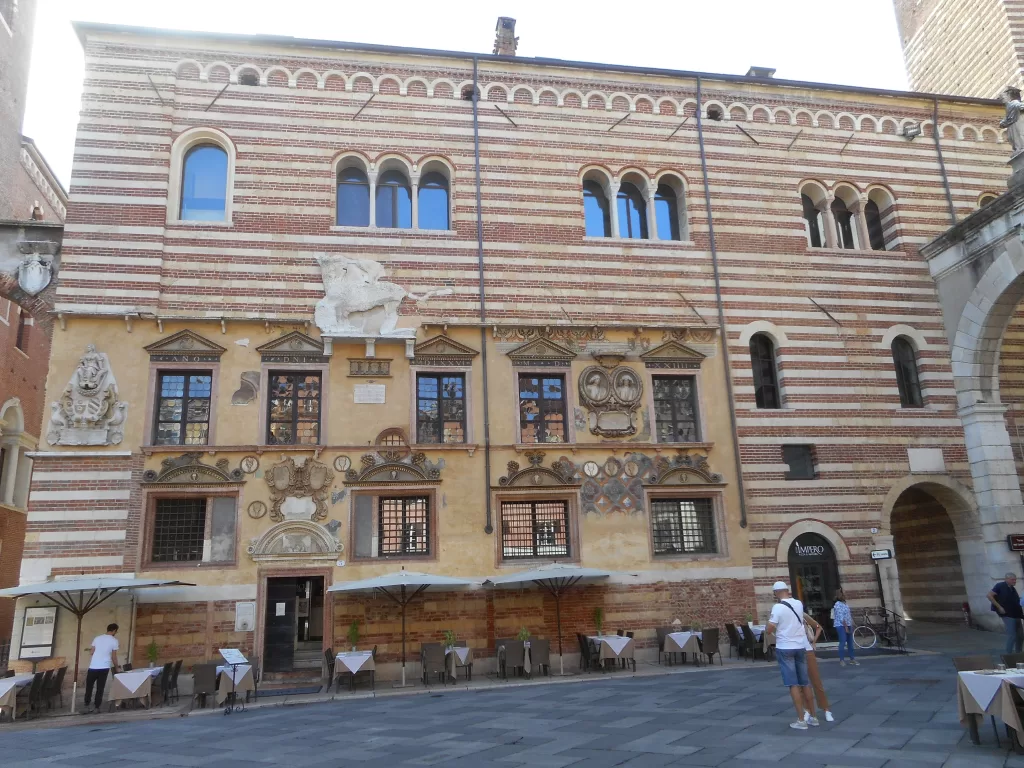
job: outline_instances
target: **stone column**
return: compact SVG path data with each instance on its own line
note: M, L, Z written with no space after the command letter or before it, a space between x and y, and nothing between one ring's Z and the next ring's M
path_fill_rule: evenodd
M1006 405L982 402L961 406L958 413L962 421L978 512L980 535L968 538L957 535L965 585L974 618L977 622L1001 630L1002 624L990 610L985 595L1009 570L1021 575L1021 561L1018 555L1008 550L1007 534L1024 532L1024 505L1009 436L1004 419Z
M830 194L817 209L822 213L822 220L824 224L825 246L833 249L838 248L838 238L836 222L831 209L831 205L835 198Z
M620 184L619 180L613 180L608 188L611 228L611 237L619 239L620 235L618 216L617 195L619 190Z
M418 172L414 172L410 178L411 210L411 226L414 230L419 229L418 216L418 190L420 175Z
M657 223L655 205L655 199L657 188L657 184L651 184L647 186L645 199L647 212L648 236L649 240L658 240Z
M370 199L369 200L369 226L374 227L377 225L376 220L376 188L377 170L372 170L368 172L369 190Z
M13 505L15 490L17 483L20 447L16 437L13 442L4 444L5 454L5 459L0 486L0 502L9 505Z
M887 609L903 617L903 608L900 589L897 562L894 557L887 560L877 561L878 571L881 580L884 603ZM872 538L872 549L887 549L895 553L892 534L875 534Z
M871 250L870 236L868 230L865 214L866 198L861 198L851 209L854 215L856 226L858 244L859 250Z

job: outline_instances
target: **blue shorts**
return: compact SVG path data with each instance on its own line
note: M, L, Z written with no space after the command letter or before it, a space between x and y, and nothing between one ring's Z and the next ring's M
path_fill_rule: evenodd
M806 650L800 649L788 650L776 649L776 654L781 672L784 685L788 687L797 686L809 686L809 681L806 656Z

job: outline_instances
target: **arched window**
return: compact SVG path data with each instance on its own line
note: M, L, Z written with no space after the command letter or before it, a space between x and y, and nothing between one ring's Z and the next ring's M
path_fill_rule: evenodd
M180 209L180 219L195 221L224 221L226 216L228 156L222 147L210 144L201 144L190 149L186 155L183 164Z
M583 185L583 192L585 223L585 234L589 237L611 237L611 220L608 200L600 183L592 180L584 180Z
M679 222L680 214L676 192L672 187L666 184L660 184L657 188L655 199L655 217L657 228L658 240L681 240Z
M996 200L997 196L993 194L983 194L979 200L979 208L984 207L990 204Z
M754 384L756 406L760 409L779 409L781 405L778 388L774 344L767 335L759 333L750 338L750 351Z
M820 213L811 198L805 194L801 195L803 215L806 224L808 240L811 247L822 247L823 243L820 222Z
M853 218L853 214L842 199L836 196L831 205L831 210L835 221L838 240L837 247L847 249L852 249L856 248L856 242L854 238L854 232L855 224Z
M339 170L337 184L337 226L369 226L370 220L370 189L367 175L362 169L355 167L350 167Z
M646 203L639 189L633 184L629 182L621 182L617 197L619 228L619 237L629 239L648 239L648 233L646 211Z
M412 224L411 195L409 184L406 178L400 171L391 170L382 174L378 181L376 191L376 226L390 228L411 228Z
M418 225L420 229L435 230L450 230L449 184L444 175L435 171L426 174L421 178L418 193Z
M898 337L892 341L891 348L899 392L901 407L908 408L924 407L914 348L905 337Z
M884 232L881 215L878 204L873 200L869 200L865 205L864 210L864 214L870 241L870 245L873 250L886 250Z

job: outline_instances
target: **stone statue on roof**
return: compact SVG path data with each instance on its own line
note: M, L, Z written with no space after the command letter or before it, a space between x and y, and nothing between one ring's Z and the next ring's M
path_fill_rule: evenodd
M1021 114L1024 104L1021 100L1021 90L1013 86L1007 86L1000 95L1006 109L1006 116L998 125L1006 129L1008 138L1012 146L1015 155L1024 151L1024 123L1021 119Z

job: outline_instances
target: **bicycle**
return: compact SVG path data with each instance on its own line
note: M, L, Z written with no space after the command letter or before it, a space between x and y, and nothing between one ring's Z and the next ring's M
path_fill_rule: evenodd
M853 642L858 648L867 649L874 648L880 638L885 641L890 648L895 647L901 653L905 652L906 628L899 616L893 612L883 608L870 608L863 611L861 624L856 626L853 631ZM879 611L882 617L877 621L873 620Z

